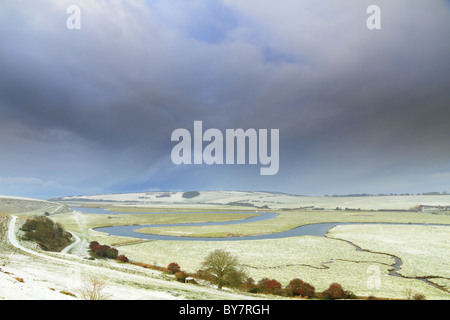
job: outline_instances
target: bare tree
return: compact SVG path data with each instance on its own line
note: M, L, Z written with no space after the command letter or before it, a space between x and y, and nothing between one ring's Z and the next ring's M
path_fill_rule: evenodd
M108 297L103 293L105 287L105 283L101 280L91 275L87 281L85 282L84 286L80 291L81 298L85 300L104 300Z
M230 253L220 249L217 249L208 255L203 263L203 267L206 274L212 277L217 283L219 289L221 289L226 282L227 278L239 271L237 268L238 266L238 259L230 254Z

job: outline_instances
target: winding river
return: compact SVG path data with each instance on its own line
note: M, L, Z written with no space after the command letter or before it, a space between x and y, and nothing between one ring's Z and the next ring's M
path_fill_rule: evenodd
M111 235L126 237L132 237L141 239L152 240L179 241L236 241L251 240L274 239L303 236L307 235L325 237L331 228L340 225L368 224L411 225L436 226L450 226L441 224L429 224L370 222L340 222L318 223L304 225L285 231L268 234L247 236L229 237L187 237L142 233L134 231L137 229L159 227L194 226L221 225L229 225L247 223L272 219L278 216L278 214L269 212L255 212L259 214L253 217L231 221L215 222L189 223L165 224L130 225L105 227L95 228L96 231L107 233ZM84 213L90 213L114 215L115 214L131 214L129 213L108 211L102 208L91 208L73 207L72 210L78 211ZM386 253L377 253L389 256L395 260L389 275L406 278L406 277L397 272L400 270L402 263L401 259L394 255ZM352 245L359 251L371 251L363 249L351 242L343 239L334 239L347 242ZM439 287L425 278L411 278L418 279L447 292L449 292ZM161 214L161 212L143 212L141 213L130 213L133 214ZM168 212L162 214L186 214L182 212ZM222 212L230 214L243 212Z
M103 232L112 235L126 237L132 237L141 239L154 240L179 241L235 241L252 240L273 239L293 237L309 235L325 237L329 230L334 227L340 225L367 224L419 225L432 226L443 226L440 224L422 224L400 223L372 222L337 222L317 223L304 225L291 229L285 231L267 234L246 236L230 237L188 237L152 234L136 232L135 230L143 228L171 227L186 226L229 225L247 223L272 219L278 216L278 213L264 212L257 212L258 216L238 220L217 222L183 223L132 225L103 227L95 228L95 231ZM102 208L90 208L74 207L70 209L85 213L108 214L108 215L121 214L186 214L183 212L169 212L165 213L157 212L150 212L132 213L108 211ZM243 212L222 212L230 214Z

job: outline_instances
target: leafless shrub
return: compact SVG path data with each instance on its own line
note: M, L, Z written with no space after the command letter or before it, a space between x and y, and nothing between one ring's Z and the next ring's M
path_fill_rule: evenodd
M83 288L81 289L79 293L81 298L85 300L106 300L108 296L104 294L105 284L102 280L96 277L91 275L88 279L84 284Z

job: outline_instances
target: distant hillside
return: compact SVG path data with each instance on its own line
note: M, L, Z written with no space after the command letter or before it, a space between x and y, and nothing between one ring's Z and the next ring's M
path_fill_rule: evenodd
M232 207L240 209L259 209L290 210L295 209L334 210L338 209L347 210L413 210L417 207L424 206L450 206L450 195L382 195L378 196L368 195L352 195L335 197L325 196L308 196L258 191L187 191L185 192L150 192L70 196L57 198L51 200L69 204L73 203L106 206L129 206L177 208L181 206L185 208L204 208L227 209Z
M52 214L70 212L70 209L66 205L58 203L42 200L26 198L6 196L0 196L0 212L11 214L27 213L30 214L46 214L44 213Z
M69 203L70 202L84 203L104 205L108 204L115 205L161 206L206 206L210 207L229 206L247 208L269 208L268 204L275 205L279 205L288 203L287 198L298 199L299 196L292 196L280 193L240 191L187 191L185 192L151 192L133 193L111 194L96 195L74 196L63 197L52 199L54 201Z

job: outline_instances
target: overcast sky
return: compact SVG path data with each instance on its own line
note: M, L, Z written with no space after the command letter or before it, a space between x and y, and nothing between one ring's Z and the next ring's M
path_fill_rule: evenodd
M157 0L153 1L59 0L5 0L0 2L0 194L46 198L68 195L168 190L262 190L311 195L361 193L403 193L450 190L450 1L396 0L276 0ZM271 176L260 176L260 165L174 165L171 160L171 133L178 128L192 129L195 120L202 121L204 129L280 129L279 172ZM381 10L381 30L369 30L366 25L368 5L377 4ZM68 30L66 23L70 15L65 11L71 4L80 7L81 29Z

